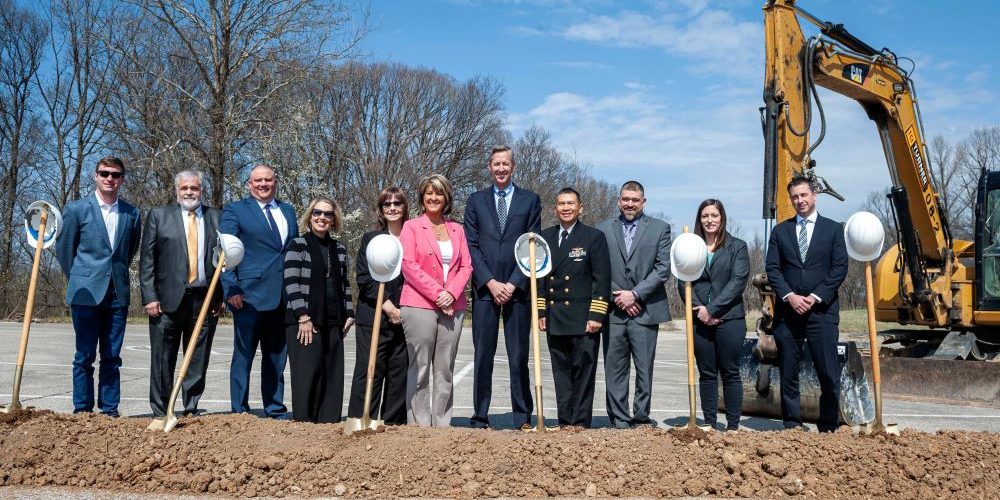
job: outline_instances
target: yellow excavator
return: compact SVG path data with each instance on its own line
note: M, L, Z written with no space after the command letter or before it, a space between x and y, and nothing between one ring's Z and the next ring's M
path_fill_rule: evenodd
M975 242L954 239L932 178L911 68L900 66L908 60L885 48L878 50L850 34L843 25L825 22L796 5L795 0L768 0L764 7L766 55L762 118L765 140L763 218L770 224L795 216L785 186L794 175L810 177L819 192L844 200L818 173L812 154L823 140L826 123L817 85L858 102L873 122L882 144L892 183L888 193L899 243L889 248L878 263L875 274L876 318L880 321L928 328L907 328L882 332L883 342L902 357L950 360L964 359L985 360L997 357L1000 325L1000 173L982 171L975 210ZM767 337L775 299L763 275L753 278L765 298L764 315L757 329ZM806 39L799 23L800 18L816 26L819 33ZM928 364L910 370L940 370ZM768 346L762 345L762 356L768 356Z

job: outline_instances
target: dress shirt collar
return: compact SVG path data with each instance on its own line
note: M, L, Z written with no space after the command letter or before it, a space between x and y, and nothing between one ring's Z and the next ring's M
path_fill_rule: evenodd
M576 224L577 226L578 221L574 221L572 225L568 228L564 227L560 222L559 228L560 226L560 238L563 231L564 232L565 232L567 236L571 234L575 228Z
M499 196L499 193L502 191L506 193L506 198L510 199L514 190L514 185L511 181L506 188L501 190L494 183L493 188L493 192L495 196Z
M810 223L815 224L817 220L818 216L818 211L814 210L808 217L805 217ZM803 219L800 215L796 214L796 224L800 224Z
M112 209L118 207L118 198L116 198L114 202L109 204L105 202L97 191L95 191L95 196L99 207L103 208L107 207Z
M275 210L279 209L276 199L272 198L269 202L265 203L259 200L255 199L259 206L262 211L265 210L269 205Z
M619 215L619 220L623 226L633 226L637 225L639 221L644 217L644 213L640 213L631 221L627 221L623 215Z

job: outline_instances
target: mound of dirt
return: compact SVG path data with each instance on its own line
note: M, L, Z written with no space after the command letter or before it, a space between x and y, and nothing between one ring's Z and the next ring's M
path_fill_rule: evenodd
M675 433L661 429L564 431L545 433L459 429L388 428L384 431L344 437L341 425L317 425L266 420L246 415L215 415L184 419L170 434L144 430L150 420L39 413L0 423L0 485L86 487L124 492L211 493L229 496L470 497L605 496L656 496L784 497L934 499L940 498L993 499L1000 497L1000 436L988 433L904 431L901 436L858 436L846 428L830 436L804 432Z

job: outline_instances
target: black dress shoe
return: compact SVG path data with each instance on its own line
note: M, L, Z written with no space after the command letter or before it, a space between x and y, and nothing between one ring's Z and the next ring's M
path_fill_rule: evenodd
M477 421L471 421L470 423L470 427L474 429L488 429L489 425L486 423L481 422Z

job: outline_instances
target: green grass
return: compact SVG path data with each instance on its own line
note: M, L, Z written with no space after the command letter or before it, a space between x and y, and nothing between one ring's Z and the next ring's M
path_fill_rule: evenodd
M864 309L854 309L850 310L842 310L840 314L840 323L839 328L841 333L860 333L867 334L868 330L867 321L867 311ZM876 322L876 330L881 331L890 329L921 328L925 328L917 326L906 326L888 322ZM756 326L756 321L760 317L760 313L756 311L752 311L746 316L747 327L748 331L754 331Z

